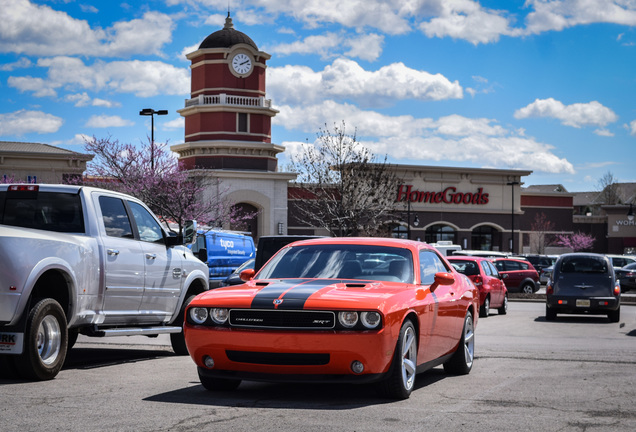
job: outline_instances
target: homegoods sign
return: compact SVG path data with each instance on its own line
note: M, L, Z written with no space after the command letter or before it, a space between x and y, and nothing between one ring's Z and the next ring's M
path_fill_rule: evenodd
M407 201L415 203L455 204L480 205L488 204L489 200L489 194L483 192L483 188L478 188L476 192L458 192L455 187L450 186L441 191L421 191L414 189L412 185L400 185L398 188L397 201Z

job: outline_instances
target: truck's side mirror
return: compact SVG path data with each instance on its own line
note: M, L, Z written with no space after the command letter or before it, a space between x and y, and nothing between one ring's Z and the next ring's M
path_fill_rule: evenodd
M208 253L206 248L200 248L197 253L196 255L198 258L200 260L207 263L208 259Z
M184 244L188 245L192 244L196 241L197 233L197 222L194 220L189 220L185 222L183 230L183 236ZM206 256L207 258L207 253Z

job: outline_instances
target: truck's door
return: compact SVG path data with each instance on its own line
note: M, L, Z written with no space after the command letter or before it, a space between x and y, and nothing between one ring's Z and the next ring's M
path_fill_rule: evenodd
M104 294L103 311L106 317L105 324L116 324L129 322L131 315L137 316L144 290L144 271L145 259L141 244L135 237L131 223L124 202L120 199L115 197L101 195L98 199L102 219L105 230L102 245L102 254L104 261L104 282L105 290Z
M182 254L176 249L166 247L161 226L146 208L134 201L128 202L143 252L145 269L145 279L143 296L139 310L145 321L167 321L177 308L181 291L182 271Z

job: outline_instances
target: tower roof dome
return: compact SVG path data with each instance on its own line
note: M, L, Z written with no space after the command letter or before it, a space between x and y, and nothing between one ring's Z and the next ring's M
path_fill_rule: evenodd
M258 47L252 39L244 33L234 29L232 20L228 11L228 15L226 19L224 28L211 34L200 44L199 49L212 48L228 48L234 45L242 43L247 44L258 50Z

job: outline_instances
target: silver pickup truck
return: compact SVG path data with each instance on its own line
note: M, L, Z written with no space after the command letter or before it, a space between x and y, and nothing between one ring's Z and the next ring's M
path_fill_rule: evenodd
M131 196L97 188L65 185L23 184L19 185L0 185L0 371L26 379L43 380L54 378L63 366L67 351L75 342L79 334L98 337L124 335L153 335L170 333L173 350L178 354L187 354L182 330L183 312L187 304L195 295L208 289L208 267L191 253L183 237L168 234L151 211L140 201ZM189 230L195 235L197 229L193 226Z

